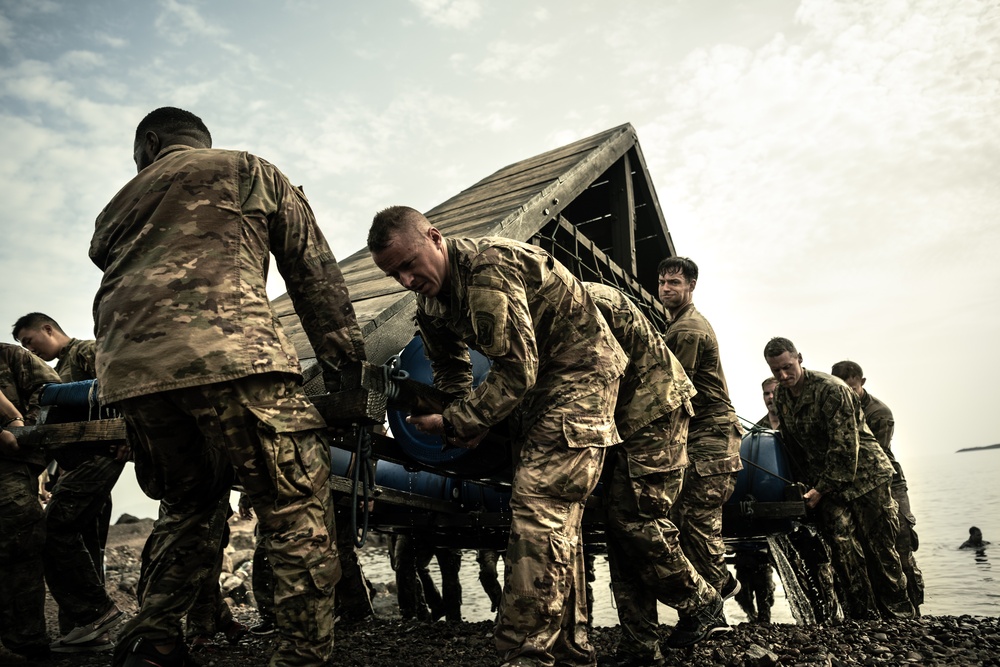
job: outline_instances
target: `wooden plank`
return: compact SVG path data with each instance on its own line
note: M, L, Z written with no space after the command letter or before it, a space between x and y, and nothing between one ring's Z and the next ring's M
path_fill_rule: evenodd
M533 187L526 190L508 191L501 192L480 202L474 202L462 208L450 211L448 215L433 218L432 222L447 236L454 227L464 221L480 219L487 220L496 219L498 223L504 217L503 212L509 210L519 208L539 194L543 189Z
M365 341L366 353L369 361L374 364L382 364L394 355L398 353L413 336L416 330L414 319L416 315L416 300L413 294L409 292L394 304L391 313L386 316L380 316L377 326L371 332L365 331Z
M611 139L617 134L630 132L634 131L629 123L619 126L563 146L553 149L532 157L509 165L495 172L478 183L487 183L503 179L511 173L530 169L537 165L548 163L567 158L572 159L577 159L584 156Z
M529 170L514 172L508 177L488 182L481 182L464 191L446 202L447 206L443 205L436 207L428 218L436 220L455 210L460 209L472 203L485 202L498 194L516 191L529 191L533 189L540 189L549 183L556 180L581 160L578 155L572 158L551 163L541 164Z
M125 420L121 418L88 421L38 425L21 427L8 427L8 429L17 439L19 446L25 449L55 449L63 446L89 442L107 442L111 444L124 443L126 438Z
M583 161L525 205L523 212L504 220L504 235L511 238L526 239L538 231L550 220L558 216L564 208L585 190L631 147L635 144L635 136L629 125L630 132L617 134L593 152Z
M380 270L378 276L367 280L369 281L349 283L348 288L352 301L355 302L355 311L357 315L359 309L356 303L394 293L400 293L405 290L397 281L384 275Z
M650 176L641 148L637 142L630 148L630 159L635 169L635 186L637 194L637 199L641 199L647 207L643 213L659 231L661 235L661 257L676 256L676 251L655 191L655 187Z

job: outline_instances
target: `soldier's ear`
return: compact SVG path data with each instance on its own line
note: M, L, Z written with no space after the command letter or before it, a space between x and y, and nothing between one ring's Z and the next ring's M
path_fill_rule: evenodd
M147 131L144 138L144 148L150 161L154 160L162 147L160 138L155 131Z

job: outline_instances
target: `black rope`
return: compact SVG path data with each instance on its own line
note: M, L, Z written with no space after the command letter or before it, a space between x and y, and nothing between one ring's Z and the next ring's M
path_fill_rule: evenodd
M369 501L371 497L371 490L374 485L374 466L371 456L372 452L370 432L359 425L356 450L354 459L353 480L351 495L351 525L355 546L360 549L365 544L369 528ZM362 508L363 522L361 531L358 530L359 492L359 486L363 491L363 504Z
M794 482L781 476L774 472L751 461L741 456L741 460L745 463L750 465L788 484L794 484Z

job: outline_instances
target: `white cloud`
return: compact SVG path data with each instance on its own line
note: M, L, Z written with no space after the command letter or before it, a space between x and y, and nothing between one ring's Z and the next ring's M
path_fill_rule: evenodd
M536 44L517 43L506 41L497 41L488 45L488 55L474 68L478 73L506 80L525 81L536 81L547 77L553 69L555 59L559 57L560 47L556 42Z
M0 14L0 47L11 48L14 46L14 30L12 22L2 14Z
M996 328L997 296L986 296L1000 280L1000 268L992 257L1000 246L1000 189L995 187L995 174L1000 172L1000 57L1000 12L978 2L837 3L804 1L797 15L801 30L792 37L777 35L754 48L720 44L694 50L678 63L658 68L651 62L624 72L637 108L656 110L636 125L677 249L702 264L699 303L723 339L727 375L737 406L758 404L753 382L763 371L759 350L770 335L787 335L809 353L809 366L822 370L844 355L886 367L879 387L895 386L901 396L924 381L923 373L908 363L961 331L972 339ZM910 404L899 407L901 422L929 410L949 411L938 400L909 395ZM982 363L992 376L1000 369L993 358Z
M65 68L79 70L91 70L99 67L105 64L105 59L103 55L92 51L82 50L74 50L63 53L56 61L56 66L60 68Z
M23 102L44 104L50 107L64 107L70 104L74 97L72 83L56 78L52 65L38 61L23 61L14 67L0 70L0 82L2 94Z
M537 7L532 11L531 15L534 21L541 23L548 21L550 17L550 12L548 8L544 7Z
M177 44L183 44L192 36L199 38L221 39L227 35L227 31L223 28L209 23L193 5L183 3L178 0L161 0L162 13L156 18L155 26L165 38L169 39Z
M928 219L937 208L916 203L946 195L955 179L981 179L985 163L995 162L1000 135L996 89L990 93L976 83L987 73L971 65L959 71L947 62L975 55L974 25L961 20L968 35L941 39L941 33L958 29L945 9L917 18L894 12L867 17L861 9L845 17L843 4L827 23L821 11L828 3L805 3L799 17L820 26L801 47L777 38L756 53L728 46L693 52L666 80L663 114L642 132L671 148L653 157L652 172L668 183L669 194L700 213L704 223L737 235L752 247L765 245L759 234L741 224L742 219L771 219L816 249L834 237L845 241L864 234L876 218L882 235L902 243L916 242L913 229L928 229L931 236L918 242L935 241L947 233ZM838 218L836 229L818 222ZM953 221L953 225L971 225L972 221ZM811 261L804 254L797 267Z
M423 17L435 25L457 29L465 29L480 18L483 12L482 0L411 0Z
M121 49L128 46L128 41L123 38L103 32L95 34L94 38L97 43L116 49Z

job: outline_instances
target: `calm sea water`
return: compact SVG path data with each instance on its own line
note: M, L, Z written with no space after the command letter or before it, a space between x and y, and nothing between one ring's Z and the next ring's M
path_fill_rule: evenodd
M924 615L959 615L1000 616L1000 485L996 482L1000 469L1000 449L962 453L944 452L902 460L910 488L910 497L920 539L917 561L924 574L926 601L921 610ZM494 618L477 578L478 570L473 551L463 555L462 577L463 591L463 617L470 622ZM594 621L597 626L617 625L618 620L611 596L606 558L599 555L596 569ZM374 581L389 583L393 578L385 548L365 548L362 558L367 576ZM956 548L968 538L968 528L973 525L982 529L985 539L995 543L979 553ZM774 622L795 623L777 577L776 602L771 614ZM725 610L731 624L746 621L745 616L734 601L729 600ZM671 625L677 616L670 608L660 605L660 621ZM436 565L432 562L431 574L440 585Z

